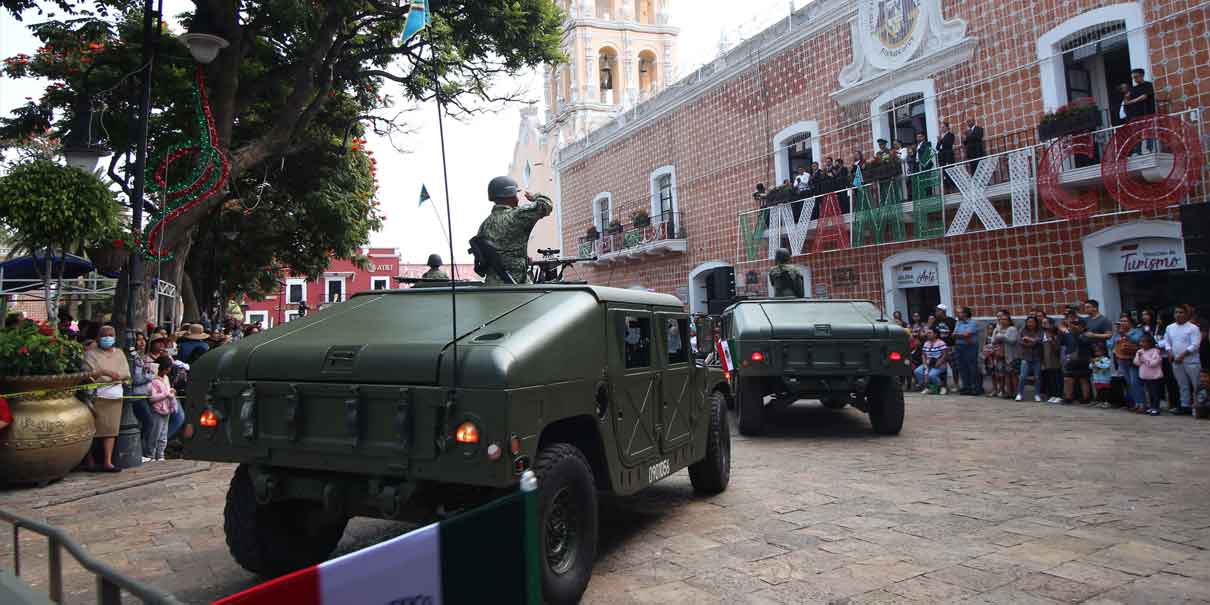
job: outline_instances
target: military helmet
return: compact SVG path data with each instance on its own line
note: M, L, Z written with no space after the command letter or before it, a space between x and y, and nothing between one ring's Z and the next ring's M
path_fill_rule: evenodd
M790 251L784 248L778 248L775 253L775 258L776 262L780 263L784 263L789 261L791 257Z
M488 188L488 198L491 200L508 199L516 196L518 191L518 185L516 181L510 177L506 176L494 177L489 183Z
M434 268L440 267L443 264L441 256L437 254L430 254L427 260L427 266Z

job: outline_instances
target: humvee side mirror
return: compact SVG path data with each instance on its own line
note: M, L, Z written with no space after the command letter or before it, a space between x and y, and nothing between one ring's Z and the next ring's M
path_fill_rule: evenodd
M696 354L698 358L705 358L715 349L714 332L715 318L708 316L698 316L694 318L694 325L696 332Z

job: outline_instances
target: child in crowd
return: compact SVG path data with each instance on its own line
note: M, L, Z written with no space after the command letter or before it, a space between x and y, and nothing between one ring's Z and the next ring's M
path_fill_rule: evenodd
M151 450L151 459L158 461L163 461L167 441L169 418L176 409L176 391L172 387L169 381L169 376L173 367L173 360L164 354L156 360L158 367L157 377L151 382L150 400L152 408L151 429L150 433L156 440Z
M1140 338L1139 348L1135 355L1134 363L1139 369L1139 374L1147 395L1149 405L1148 414L1154 416L1160 416L1159 406L1164 386L1163 357L1160 349L1156 347L1155 338L1150 334L1145 334Z
M1107 409L1112 406L1109 402L1111 393L1113 374L1113 363L1104 344L1099 343L1094 346L1094 355L1090 365L1096 404L1098 408Z
M1057 404L1061 402L1063 393L1062 384L1063 380L1062 375L1060 335L1057 324L1053 319L1047 317L1042 320L1043 331L1042 344L1042 381L1045 387L1045 395L1048 396L1047 402L1051 404Z

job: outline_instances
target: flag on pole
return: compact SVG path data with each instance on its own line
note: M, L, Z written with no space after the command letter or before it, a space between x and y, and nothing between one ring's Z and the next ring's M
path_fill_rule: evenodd
M429 24L430 18L427 6L427 0L412 0L405 27L403 34L403 40L406 41Z
M734 371L734 367L730 352L730 348L728 343L724 343L723 339L720 338L715 340L717 355L724 371L729 374Z
M440 605L444 603L511 603L534 605L541 603L541 587L536 489L514 493L458 516L425 526L393 539L287 575L217 601L213 605L328 605L366 603L410 603Z
M423 205L425 202L431 199L426 187L423 183L422 188L420 193L418 207Z

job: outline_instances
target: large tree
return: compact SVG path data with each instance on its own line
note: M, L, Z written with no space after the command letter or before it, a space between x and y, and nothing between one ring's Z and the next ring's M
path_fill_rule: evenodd
M274 287L283 270L317 275L332 257L352 257L380 222L373 196L373 160L355 140L367 127L386 134L404 127L400 109L437 98L456 116L514 96L493 94L493 80L529 66L560 61L561 15L553 0L444 0L432 3L433 21L423 33L404 42L400 37L412 2L404 0L194 0L195 12L178 16L183 24L204 27L231 42L205 70L220 150L232 164L229 185L168 224L162 238L173 259L150 267L165 281L182 285L188 317L197 313L196 297L208 302L214 293L261 292ZM78 98L90 98L97 117L93 124L115 152L107 172L130 196L128 166L134 152L133 128L143 47L142 0L54 1L0 0L0 4L19 19L24 16L43 47L4 60L6 76L44 78L50 82L44 94L0 119L0 140L13 145L49 129L59 135L75 115ZM194 62L169 31L164 33L154 71L151 152L199 135L191 99ZM169 182L187 182L189 165L181 165L168 172ZM151 212L164 200L149 195L142 203Z

